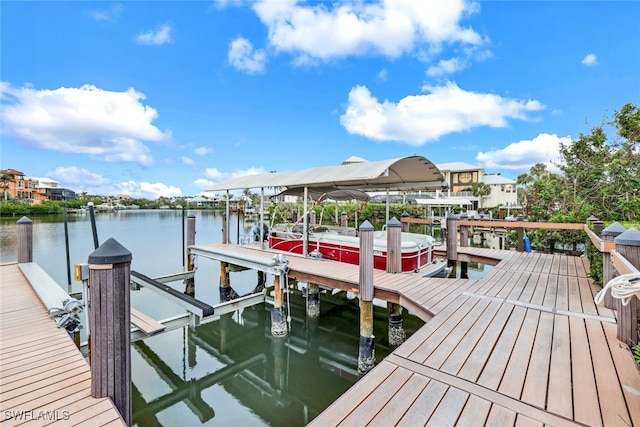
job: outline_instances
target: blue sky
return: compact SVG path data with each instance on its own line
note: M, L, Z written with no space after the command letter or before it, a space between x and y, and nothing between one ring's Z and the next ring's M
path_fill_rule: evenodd
M184 1L70 2L2 1L0 5L0 65L1 137L0 168L14 168L30 176L51 178L77 192L150 198L195 195L212 185L238 175L335 165L354 155L373 161L420 154L437 163L464 161L514 179L537 162L547 163L556 157L559 143L567 144L600 124L624 103L640 104L640 1L438 1L326 2L229 0L225 1Z

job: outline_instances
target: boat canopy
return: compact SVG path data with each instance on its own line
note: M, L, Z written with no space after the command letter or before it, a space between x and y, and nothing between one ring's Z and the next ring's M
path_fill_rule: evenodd
M314 187L309 189L308 190L308 196L313 200L317 200L324 196L324 198L336 201L347 201L352 200L367 201L371 198L368 194L362 191L354 189L337 189L329 187ZM304 187L294 187L283 191L271 197L275 198L286 195L293 196L304 197Z
M447 188L447 184L441 171L427 158L417 155L407 157L385 160L347 164L335 166L319 167L302 170L249 175L235 178L213 186L207 191L223 191L256 188L302 189L306 187L310 189L318 187L338 189L356 189L367 192L405 190L437 190Z
M471 200L462 198L444 198L426 199L422 199L416 198L415 202L420 205L443 206L457 205L464 206L473 204Z

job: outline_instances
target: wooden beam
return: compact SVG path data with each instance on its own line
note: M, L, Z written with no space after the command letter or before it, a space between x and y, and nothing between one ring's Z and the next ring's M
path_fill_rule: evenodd
M613 265L616 270L620 275L625 274L635 274L640 273L640 271L636 268L623 256L618 252L613 249L610 253L611 257L611 261Z

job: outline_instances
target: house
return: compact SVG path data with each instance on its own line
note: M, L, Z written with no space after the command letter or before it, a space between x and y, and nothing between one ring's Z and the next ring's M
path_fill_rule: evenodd
M0 170L0 185L2 192L2 200L13 199L29 200L34 204L38 204L46 200L72 200L76 198L75 192L61 187L56 181L46 178L27 177L23 172L12 169Z

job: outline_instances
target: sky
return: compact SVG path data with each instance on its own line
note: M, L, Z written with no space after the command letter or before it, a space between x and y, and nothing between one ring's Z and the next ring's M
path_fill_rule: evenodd
M537 163L546 163L553 170L560 144L567 144L605 123L626 103L640 104L640 1L501 1L423 0L308 2L291 0L161 1L4 1L0 2L0 169L16 169L28 176L48 178L78 193L146 198L195 196L215 184L240 175L337 165L353 155L371 161L421 155L435 163L466 162L513 179Z

